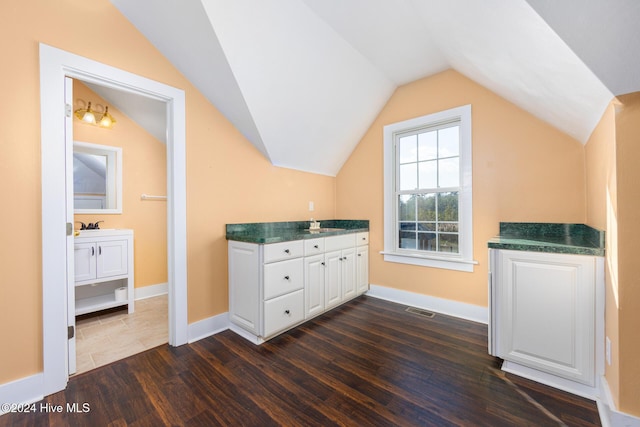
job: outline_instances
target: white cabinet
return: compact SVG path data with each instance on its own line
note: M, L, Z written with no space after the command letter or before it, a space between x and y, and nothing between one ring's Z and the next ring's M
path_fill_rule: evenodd
M357 277L356 290L357 294L361 294L367 291L369 287L369 247L367 244L362 246L358 246L356 250L356 279Z
M595 387L596 373L601 349L597 345L599 306L597 283L598 271L602 269L601 260L594 256L503 250L490 250L490 353L517 367L521 366L528 369L528 376L536 379L536 372L541 372L547 383L557 383L551 376L568 380L564 388L572 392L572 382L591 387Z
M257 343L297 324L304 320L304 266L302 256L304 247L302 241L295 241L263 245L229 240L229 315L233 330ZM233 324L243 329L233 328ZM249 332L247 336L243 331Z
M83 243L75 243L75 283L87 281L95 282L95 279L104 279L110 277L126 275L128 271L128 240L115 240L113 241L106 241Z
M331 308L343 302L356 296L356 263L355 259L356 255L356 233L343 235L327 237L325 239L326 260L327 272L325 285L326 287L326 309Z
M356 296L356 264L355 259L356 253L355 248L350 248L326 253L326 264L327 268L326 283L326 307L330 308Z
M255 335L260 335L261 302L263 293L261 280L262 274L261 245L234 241L228 241L229 313L230 321Z
M258 244L229 240L229 314L232 330L258 344L296 325L368 290L368 245L368 233L358 233L364 240L361 246L356 247L356 233L271 244ZM367 260L358 262L358 253Z
M96 230L88 232L81 232L80 236L76 237L74 245L75 293L75 311L78 315L128 304L129 313L134 312L133 246L133 230ZM126 288L126 292L122 292L122 288Z
M308 256L304 258L305 290L305 318L310 318L325 311L325 277L326 263L324 254Z

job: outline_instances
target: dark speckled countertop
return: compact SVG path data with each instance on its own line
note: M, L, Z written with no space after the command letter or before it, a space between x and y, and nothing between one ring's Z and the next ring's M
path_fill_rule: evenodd
M605 250L605 232L593 228L583 224L534 223L501 223L499 235L489 240L488 244L489 248L541 252L604 256Z
M246 242L264 244L323 237L365 231L369 230L369 220L333 220L319 220L321 228L320 231L313 230L309 230L310 221L278 222L233 224L226 224L226 236L227 240L241 241Z

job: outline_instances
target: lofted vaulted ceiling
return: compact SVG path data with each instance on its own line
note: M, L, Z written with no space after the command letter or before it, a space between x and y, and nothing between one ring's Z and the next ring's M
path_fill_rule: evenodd
M635 24L640 21L640 3L635 0L563 0L446 0L188 0L110 0L203 94L275 165L335 176L397 86L452 68L584 143L588 138L610 100L618 94L640 90L639 33Z

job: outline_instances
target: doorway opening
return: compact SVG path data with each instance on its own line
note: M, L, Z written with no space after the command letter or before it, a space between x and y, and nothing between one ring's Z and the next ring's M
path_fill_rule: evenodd
M42 218L43 340L42 344L43 358L42 395L48 395L64 389L68 380L69 337L73 334L68 327L69 309L67 298L67 286L73 275L68 266L73 266L73 209L68 203L67 167L71 164L72 150L65 138L70 121L71 109L65 102L65 77L71 78L165 102L167 122L167 259L169 304L169 344L175 346L185 344L188 340L187 303L186 296L187 277L186 270L186 170L185 147L185 100L183 91L146 78L40 43Z
M161 101L67 77L66 85L70 91L67 103L72 105L72 135L66 135L66 144L73 144L73 168L67 168L67 182L72 181L73 186L66 194L71 197L74 214L74 251L75 275L68 285L69 306L75 305L75 322L69 322L75 332L69 347L69 375L82 373L168 342L167 229L167 208L166 103ZM109 111L108 127L100 126L100 116ZM88 107L95 121L83 119Z

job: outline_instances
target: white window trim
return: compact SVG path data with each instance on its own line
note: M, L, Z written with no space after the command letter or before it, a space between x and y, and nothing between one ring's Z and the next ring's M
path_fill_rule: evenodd
M472 272L477 261L473 260L472 175L471 120L471 105L462 106L385 126L383 131L384 137L384 249L381 253L385 261L468 272ZM438 123L456 119L460 119L460 165L461 179L459 196L460 234L460 254L454 257L435 253L422 253L399 251L396 247L396 206L394 186L395 154L394 145L395 135L401 133Z

